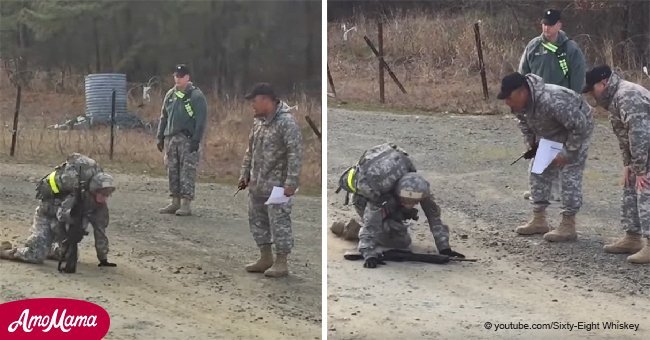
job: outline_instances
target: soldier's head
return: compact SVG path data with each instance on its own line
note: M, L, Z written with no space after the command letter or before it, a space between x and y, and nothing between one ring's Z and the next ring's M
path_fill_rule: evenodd
M543 36L548 40L554 42L556 41L558 34L562 28L561 16L559 10L552 9L548 9L544 11L541 21Z
M260 117L267 116L273 114L276 110L277 105L279 101L271 84L267 83L257 83L253 88L245 97L245 99L249 100L254 111L254 117Z
M184 64L180 64L175 67L173 75L176 88L182 90L186 87L190 80L190 72L188 67Z
M115 187L113 177L108 174L103 172L99 172L92 177L89 183L89 190L98 204L105 204L110 196L115 191Z
M407 208L412 208L421 202L422 200L430 195L429 183L423 177L416 173L408 173L401 178L400 178L396 186L396 193L399 197L401 205Z
M583 93L587 93L591 95L598 101L598 99L602 98L606 90L609 79L612 73L611 68L607 65L602 65L593 68L586 73L585 85L582 91Z
M524 110L528 102L530 90L525 76L516 72L506 76L502 79L500 92L497 96L498 99L505 100L505 103L511 108L513 112L520 112Z

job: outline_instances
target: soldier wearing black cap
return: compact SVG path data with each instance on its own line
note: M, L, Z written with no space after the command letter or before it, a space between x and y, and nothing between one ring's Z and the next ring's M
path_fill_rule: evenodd
M576 240L575 216L582 205L582 175L584 170L590 139L593 129L592 109L581 94L560 86L545 83L541 77L533 74L523 75L519 73L514 73L503 78L501 88L498 98L503 99L516 115L526 143L532 148L542 138L561 143L564 147L551 164L540 174L530 173L530 183L534 217L525 225L516 228L516 232L521 235L527 235L544 233L544 239L551 242L568 241ZM551 181L558 177L561 172L562 221L557 229L550 230L545 211L548 205L551 188Z
M642 264L650 264L650 179L648 174L650 170L650 91L640 85L624 80L617 72L613 72L609 66L604 65L592 68L586 75L586 83L583 93L588 93L594 97L598 105L608 110L610 121L622 152L623 162L623 195L621 213L621 220L625 235L611 244L605 245L604 251L608 253L621 254L633 254L627 257L627 262Z
M179 216L191 215L190 203L194 199L196 171L199 159L199 147L201 143L206 123L207 109L207 101L200 89L192 84L190 80L190 71L186 65L180 64L175 67L173 76L176 85L166 93L163 102L157 136L157 147L160 152L165 151L165 162L168 174L170 195L172 199L171 203L160 210L160 213L175 214Z
M519 73L524 74L532 73L541 77L545 83L563 86L579 93L584 85L585 63L584 55L576 43L568 38L566 33L562 31L561 11L553 9L546 9L541 18L542 34L530 41L523 52L519 66ZM553 182L551 197L555 200L560 200L559 193L559 186L560 180L556 178ZM526 192L525 197L530 195Z
M287 257L291 252L294 242L290 217L292 203L275 204L265 205L274 187L283 187L285 196L293 196L298 187L303 155L303 145L301 131L291 112L291 108L279 99L269 83L258 83L246 97L251 103L254 113L255 120L249 136L249 143L243 161L239 181L239 188L249 188L249 224L254 239L260 250L260 257L257 261L246 266L246 271L263 273L270 277L279 277L288 275ZM272 243L275 247L276 257L273 261Z

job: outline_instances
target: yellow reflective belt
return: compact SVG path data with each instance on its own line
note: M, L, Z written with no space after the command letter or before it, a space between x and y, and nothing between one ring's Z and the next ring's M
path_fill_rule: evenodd
M60 192L55 180L56 172L57 171L54 171L48 175L48 181L51 188L54 194L58 194Z
M193 117L194 112L193 112L189 99L185 101L184 102L184 107L186 110L186 111L190 117ZM184 93L181 91L176 91L175 94L179 99L183 99L185 97L185 93Z
M356 187L355 189L353 181L355 173L355 169L353 168L351 168L348 173L347 184L349 189L354 193L356 192Z
M542 45L551 52L554 53L556 52L558 47L551 43L549 43L543 42Z

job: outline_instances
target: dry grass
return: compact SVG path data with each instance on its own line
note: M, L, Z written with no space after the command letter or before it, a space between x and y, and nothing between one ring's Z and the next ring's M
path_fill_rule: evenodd
M476 12L469 11L457 16L442 15L408 14L395 17L384 22L384 51L385 59L409 93L403 95L386 72L385 77L386 107L436 112L483 113L510 112L505 105L496 99L502 77L517 69L521 54L527 42L537 34L533 27L526 28L533 34L523 33L520 25L513 20L510 13L492 17ZM344 40L340 22L328 24L328 64L331 71L339 101L372 104L379 104L378 73L378 62L362 38L366 34L377 47L377 22L360 15L351 22L346 23L347 28L355 26L357 30L348 32L348 41ZM623 73L628 79L650 87L650 81L641 71L641 61L632 53L633 49L625 48L626 53L618 63L613 63L613 50L630 42L615 42L607 37L598 38L583 34L574 37L587 56L589 64L607 62L614 65L624 65L631 70ZM490 100L484 101L483 97L473 24L481 19L480 27Z
M70 152L79 152L97 159L104 167L131 172L164 175L163 155L156 148L155 131L118 129L115 134L114 161L109 161L110 139L110 127L102 127L85 130L64 131L48 129L49 125L62 122L66 119L83 114L85 105L83 93L73 89L60 93L49 91L37 82L34 90L23 90L17 147L15 161L57 164ZM209 115L198 179L205 181L217 181L235 185L241 161L246 148L252 120L252 111L244 100L232 98L222 102L208 92ZM309 115L319 127L321 120L321 104L302 95L288 100L290 105L299 107L294 114L301 127L305 144L305 155L301 177L303 193L320 194L321 184L321 143L306 123L305 116ZM0 100L0 138L1 158L8 161L11 142L11 133L16 91L5 78L1 80L0 90L3 94ZM138 108L139 101L129 97L129 112L134 112L147 122L158 121L163 92L157 88L151 96L151 103Z

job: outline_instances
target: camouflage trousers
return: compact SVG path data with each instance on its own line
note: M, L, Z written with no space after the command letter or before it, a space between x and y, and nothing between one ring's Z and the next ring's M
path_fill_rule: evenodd
M402 222L396 221L392 219L386 219L382 217L379 207L374 204L370 203L362 196L354 195L352 201L357 213L363 220L363 225L359 233L359 238L358 249L364 256L364 258L378 256L379 252L377 246L388 248L404 249L409 247L412 241L408 231L408 226ZM372 210L366 215L366 208Z
M269 197L254 196L249 194L249 224L251 232L255 241L258 246L274 243L276 254L290 254L294 244L294 239L292 234L291 217L292 201L286 204L276 205L264 205Z
M582 178L586 163L589 144L586 142L578 153L578 157L565 165L561 168L551 163L541 174L535 174L530 171L529 180L533 209L535 212L544 211L549 204L549 200L553 181L558 179L560 175L561 187L561 207L563 215L570 216L577 214L581 207L582 203Z
M190 152L190 139L186 136L182 134L177 134L168 139L165 154L165 161L169 182L169 186L170 196L175 197L180 197L193 200L195 192L195 183L197 167L199 159L199 151L195 152Z
M63 230L57 230L60 228L56 218L39 213L39 207L36 211L31 229L31 234L23 247L18 247L14 255L16 259L21 260L25 262L38 264L43 263L51 249L57 235L62 235L66 232Z
M621 222L624 230L630 232L640 234L646 237L650 237L650 189L646 188L641 190L636 190L636 175L632 174L630 176L630 185L624 184L621 211Z

